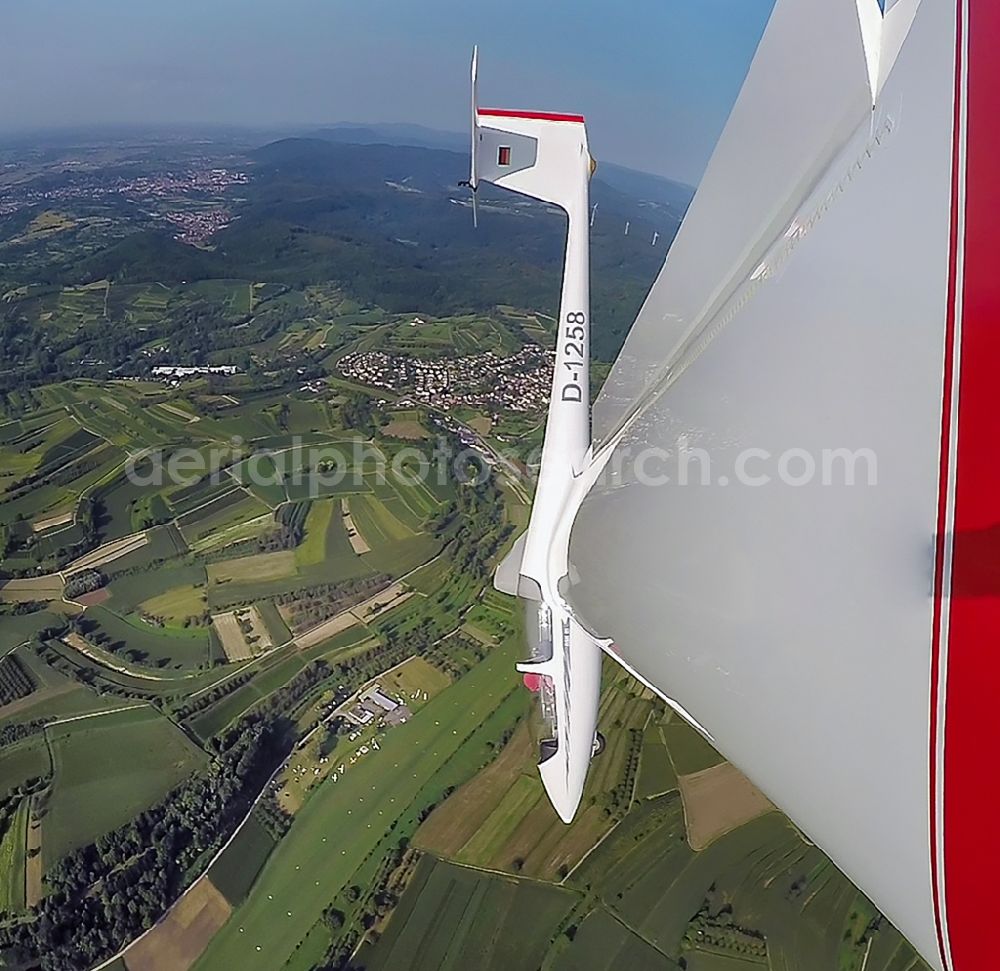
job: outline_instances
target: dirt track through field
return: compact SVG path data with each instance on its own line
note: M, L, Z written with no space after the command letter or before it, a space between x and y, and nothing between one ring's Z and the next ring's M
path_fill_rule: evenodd
M338 614L296 638L296 643L300 649L306 649L316 645L357 624L359 619L349 610Z
M96 650L81 636L75 633L70 633L61 639L64 644L101 666L135 678L152 681L166 681L175 679L146 673L133 666L126 665L115 661L107 653Z
M37 533L59 526L65 525L72 522L74 517L73 510L65 513L34 522L32 525L32 530Z
M145 546L149 540L147 532L140 532L108 543L81 557L64 568L62 572L67 576L84 569L93 569L110 562Z

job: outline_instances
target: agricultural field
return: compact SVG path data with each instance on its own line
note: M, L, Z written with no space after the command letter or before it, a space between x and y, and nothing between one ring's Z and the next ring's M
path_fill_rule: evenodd
M269 649L272 645L269 633L255 606L243 609L213 615L212 624L227 659L233 662L245 661Z
M31 651L23 650L17 655L31 670L40 687L29 696L0 708L0 727L7 725L19 725L38 719L62 718L106 709L117 705L118 701L112 697L99 695L91 688L55 670L35 656ZM15 746L11 751L20 751L20 746Z
M638 798L647 798L665 793L677 788L678 778L660 726L655 724L644 734L639 777L636 793Z
M39 733L3 749L0 753L0 796L4 795L15 788L21 786L29 780L43 778L51 774L51 764L49 751L44 738Z
M296 650L293 644L266 653L249 664L238 668L248 679L238 687L196 713L186 723L198 737L207 740L255 705L283 686L302 670L308 662L320 657L328 660L358 649L362 643L371 641L371 635L360 627L357 633L349 631L321 643L315 653ZM207 689L203 688L195 692L194 698Z
M232 906L241 904L277 843L258 820L256 815L251 815L235 838L230 847L211 868L209 876L213 884Z
M166 794L176 783L206 763L206 755L168 720L148 706L64 723L48 730L53 753L54 769L53 784L42 811L43 853L46 868L72 850L125 823Z
M410 411L395 411L390 422L382 427L381 432L385 437L394 438L406 441L421 441L430 437L430 433L421 420L420 412Z
M686 843L681 803L675 793L640 803L560 886L580 894L568 917L527 934L528 946L543 948L532 965L562 971L610 971L623 967L668 971L701 967L705 971L761 971L766 968L867 969L925 968L890 925L873 921L873 910L815 848L808 847L779 815L773 814L750 823L725 836L708 850L696 854ZM378 941L363 952L370 968L403 967L405 941L415 942L425 935L428 949L436 939L460 941L476 927L492 920L493 905L484 904L484 890L470 887L461 895L465 906L456 911L432 891L430 902L419 875L429 866L425 860ZM464 870L468 880L492 881L493 874ZM479 945L487 954L494 938L485 937Z
M296 554L292 551L277 551L272 553L265 553L225 560L209 564L207 570L209 580L216 585L233 582L264 581L285 578L296 573ZM323 561L321 556L317 562Z
M722 954L699 948L694 948L686 955L687 969L691 971L761 971L761 967L767 967L762 962L743 958L735 955Z
M444 968L472 968L501 971L513 968L539 968L560 929L579 899L576 893L554 886L488 875L425 857L418 865L415 874L384 935L361 953L364 966L372 971L437 971Z
M303 567L313 566L324 561L327 556L328 538L334 524L334 513L335 499L323 499L311 502L304 524L304 538L293 555L293 562Z
M7 820L0 839L0 912L12 913L25 908L27 832L30 800L25 798L20 800L13 813Z
M163 619L168 626L180 626L186 620L198 617L205 611L206 601L204 588L196 585L185 585L172 588L165 592L142 602L140 608L142 614Z
M689 844L696 850L703 850L722 835L761 815L774 810L773 805L756 787L731 764L722 763L697 773L681 777L679 781L681 795L684 803Z
M187 968L230 915L231 908L225 898L208 878L202 878L167 917L131 949L125 963L125 971L174 971Z
M552 971L617 971L622 968L638 971L676 971L683 966L668 957L602 908L591 910L575 930L571 942L567 936L558 940L553 954ZM754 971L764 971L764 966L757 965ZM731 971L743 971L735 968Z
M670 752L672 763L678 775L687 775L702 771L720 763L723 759L703 736L686 724L681 718L671 711L665 716L662 733L666 744Z
M187 514L178 520L178 526L188 546L194 550L210 548L218 544L220 535L232 534L234 529L250 522L270 519L268 508L263 502L240 489L235 489Z
M759 939L746 934L747 929L763 935L771 967L845 968L860 971L867 945L863 939L868 923L854 916L866 908L859 894L816 848L806 845L783 818L775 813L757 819L718 839L703 852L692 852L684 835L683 814L678 797L673 794L644 802L626 818L571 876L568 885L593 888L602 904L659 950L677 960L710 939L715 957L737 959L759 947ZM698 957L714 970L708 955ZM873 932L876 945L884 931Z
M4 654L27 642L39 631L52 626L57 626L61 621L61 616L46 610L42 610L26 614L18 615L0 613L0 655Z

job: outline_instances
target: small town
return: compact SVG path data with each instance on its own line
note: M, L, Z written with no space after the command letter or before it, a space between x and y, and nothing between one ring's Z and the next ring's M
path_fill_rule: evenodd
M169 200L192 193L199 193L205 196L217 196L235 185L243 185L250 181L247 173L222 167L192 169L183 173L163 172L129 179L121 176L106 176L98 172L74 171L71 163L67 163L68 176L64 182L55 186L37 187L28 182L23 186L16 183L0 188L0 216L8 215L30 206L75 200L97 200L116 195L135 200ZM202 216L213 215L218 211L213 210L209 213L183 212L171 213L168 217L185 231L192 231L183 224L187 217L193 217L196 224ZM227 220L214 228L213 232L223 227L231 218L227 214Z
M554 356L552 352L536 344L527 344L514 355L503 357L492 351L463 357L423 359L378 351L348 354L338 362L339 371L346 378L365 385L405 393L414 403L431 405L445 411L455 407L477 408L493 413L505 410L516 412L533 412L545 407L548 400Z

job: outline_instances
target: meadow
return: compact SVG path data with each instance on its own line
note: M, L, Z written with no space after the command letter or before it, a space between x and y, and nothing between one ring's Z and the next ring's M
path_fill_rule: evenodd
M40 735L34 735L0 751L0 778L3 789L0 795L22 785L30 779L43 778L51 774L51 764L49 751L44 738Z
M488 971L506 971L511 968L540 968L558 929L579 899L576 894L558 887L488 875L426 857L419 862L415 875L384 936L361 953L364 966L372 971L431 971L472 968Z
M12 913L22 910L25 906L26 870L26 844L30 799L22 799L13 814L8 820L5 829L0 837L0 912Z
M244 900L270 854L276 846L275 841L259 821L256 815L251 815L226 852L211 869L211 881L232 906L236 906Z
M165 795L179 781L207 763L206 755L167 719L151 708L143 707L61 724L49 729L54 765L53 785L43 815L43 852L46 868L74 848L81 846L124 824Z

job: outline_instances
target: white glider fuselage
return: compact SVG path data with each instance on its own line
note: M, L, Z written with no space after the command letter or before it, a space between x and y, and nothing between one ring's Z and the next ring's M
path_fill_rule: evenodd
M517 667L538 685L550 737L542 742L539 769L546 791L561 819L570 822L580 802L595 739L601 672L601 644L578 623L560 591L569 569L568 557L570 529L590 482L585 482L591 444L589 376L590 311L589 284L589 181L593 169L583 116L477 108L476 98L476 57L473 61L472 190L483 180L560 207L567 215L567 237L550 402L534 502L528 528L514 551L521 556L508 591L525 600L531 657Z

